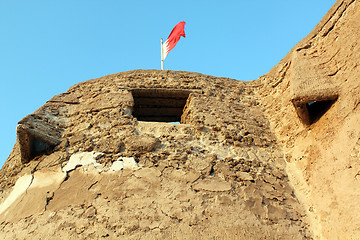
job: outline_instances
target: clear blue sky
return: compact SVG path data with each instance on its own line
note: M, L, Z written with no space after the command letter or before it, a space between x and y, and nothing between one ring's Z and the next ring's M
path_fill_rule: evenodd
M0 167L5 162L15 142L17 122L40 107L53 96L63 92L76 83L114 73L136 69L160 69L160 37L166 39L174 26L180 21L186 21L185 31L186 35L169 54L165 62L165 69L191 71L221 77L228 77L240 80L253 80L266 73L283 58L290 49L310 32L335 2L335 0L308 0L296 1L276 0L272 1L228 0L220 1L208 0L154 1L124 0L63 0L59 1L41 0L0 0L0 72L1 82L0 107L1 111L0 124Z

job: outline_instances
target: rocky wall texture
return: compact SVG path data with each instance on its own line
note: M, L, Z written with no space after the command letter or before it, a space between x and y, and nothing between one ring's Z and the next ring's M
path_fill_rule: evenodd
M77 84L65 93L54 97L32 115L41 117L50 115L63 125L61 143L45 152L41 152L27 163L22 162L17 145L1 171L2 199L1 236L21 238L30 233L37 238L134 238L214 238L287 238L302 239L312 236L304 212L293 191L284 168L283 154L270 128L269 121L258 106L259 99L249 84L230 79L213 77L194 73L150 70L138 70L107 76ZM191 91L184 108L180 124L160 122L143 122L133 117L134 100L131 91L139 88L158 89L187 89ZM17 180L21 183L23 178L33 180L13 186ZM9 198L15 192L17 197ZM33 209L28 205L37 205Z
M180 239L359 239L360 173L360 138L359 121L360 83L359 58L360 2L356 0L338 0L311 33L293 48L284 59L269 72L255 81L245 82L194 73L150 70L137 70L114 74L80 83L72 87L65 93L55 96L39 109L19 122L18 139L9 157L0 172L0 237L24 239L28 237L50 239L98 239L102 238L149 239L175 238ZM141 117L159 121L139 121L136 116L138 110ZM179 119L180 123L159 122L162 119Z
M297 195L307 211L316 238L323 239L360 239L359 225L360 221L359 215L360 197L357 190L360 186L359 177L359 140L360 136L359 127L360 72L359 68L360 50L359 34L360 26L360 1L338 1L309 35L292 49L288 55L274 68L256 82L261 99L261 105L269 119L271 126L285 154L287 172L295 189ZM314 122L310 123L303 122L292 101L295 95L303 102L325 99L334 94L338 95L333 103L323 109L318 109L319 114ZM301 91L295 86L303 87ZM312 90L305 91L308 87Z

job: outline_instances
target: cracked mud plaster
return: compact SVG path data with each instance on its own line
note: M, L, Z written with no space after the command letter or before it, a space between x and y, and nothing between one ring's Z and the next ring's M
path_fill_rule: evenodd
M68 176L54 192L51 185L39 186L44 192L38 212L10 223L0 223L0 238L13 239L31 236L35 239L98 239L104 237L111 239L169 239L173 238L210 239L218 238L255 239L359 239L359 199L357 195L359 185L358 142L360 132L358 128L359 76L359 33L360 1L339 0L310 35L303 40L272 70L257 80L246 82L186 72L139 70L113 74L77 84L47 103L33 114L40 118L47 112L59 119L67 119L62 126L64 142L53 150L60 155L55 162L45 155L38 156L33 163L20 164L19 151L16 146L1 171L2 200L8 196L17 179L35 165L39 166L33 174L50 166L64 167L70 156L80 152L103 152L103 156L99 159L89 154L90 164L82 166L80 158L69 168ZM202 90L191 94L182 115L182 124L140 122L132 115L133 103L131 88ZM310 82L324 77L324 82L334 83L338 88L338 101L315 123L307 127L301 122L291 101L291 82L306 76ZM134 158L139 169L123 169L127 158ZM15 207L32 200L27 199L7 208L6 212L17 214ZM292 57L297 48L297 54L307 53L292 62ZM95 163L102 164L102 169L93 167Z

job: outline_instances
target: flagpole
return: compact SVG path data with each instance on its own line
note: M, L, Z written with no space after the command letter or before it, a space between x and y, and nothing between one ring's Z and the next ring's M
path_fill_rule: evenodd
M163 56L164 58L163 53L163 40L161 37L161 70L164 70L164 61Z

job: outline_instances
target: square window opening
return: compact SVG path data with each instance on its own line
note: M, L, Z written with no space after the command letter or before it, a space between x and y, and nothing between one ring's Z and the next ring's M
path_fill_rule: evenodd
M150 89L131 89L134 101L133 113L131 114L140 121L158 122L181 123L181 118L183 111L191 90L177 89L165 89L154 88Z

